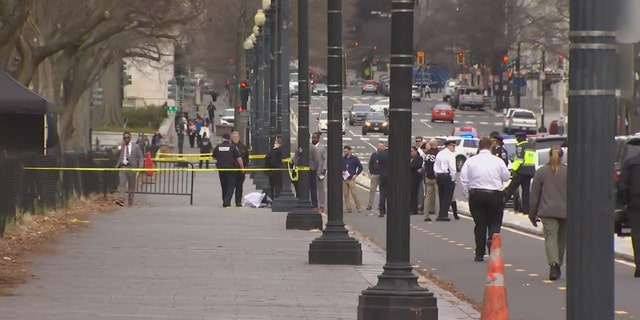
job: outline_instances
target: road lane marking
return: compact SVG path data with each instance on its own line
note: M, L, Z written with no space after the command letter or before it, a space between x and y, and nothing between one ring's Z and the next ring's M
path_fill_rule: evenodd
M531 274L527 274L531 277L535 277L539 276L539 274L533 273L529 273Z
M370 138L361 137L360 139L364 141L370 141Z
M516 272L523 272L526 270L524 269L515 269Z
M456 241L454 240L450 240L447 242L452 243L456 243Z
M472 121L465 121L466 124L474 124L474 122Z
M512 264L505 264L502 266L507 267L512 267Z
M428 120L423 119L421 120L420 121L420 122L430 128L433 128L431 125L426 122Z
M465 247L464 249L468 250L472 250L474 248L470 247Z
M566 291L566 287L558 287L558 289L562 291Z
M346 141L350 141L353 139L350 137L343 137L342 140Z
M613 313L620 315L627 315L628 313L628 312L620 310L616 311Z
M488 123L486 122L479 122L480 125L488 125Z
M543 280L543 283L550 284L554 282L555 281L547 280Z

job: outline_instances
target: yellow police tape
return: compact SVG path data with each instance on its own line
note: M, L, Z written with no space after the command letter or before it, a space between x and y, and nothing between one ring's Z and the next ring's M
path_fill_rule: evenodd
M160 152L156 153L156 157L153 159L162 159L161 156L178 156L172 158L184 158L201 157L202 153L187 154L173 153L163 153ZM254 155L249 155L249 159L264 159L266 158L266 154L258 154ZM291 153L292 156L295 153Z
M193 161L198 161L202 160L205 161L207 160L212 161L216 159L212 156L204 156L200 154L198 155L200 156L188 156L178 157L158 158L154 158L153 161L162 162L169 162L186 161L184 160ZM289 158L282 159L282 163L290 162L293 159Z
M46 167L24 167L23 170L33 170L56 171L114 171L155 172L171 171L204 172L227 171L249 172L272 171L283 171L287 170L304 171L309 171L310 167L303 167L297 166L293 169L285 168L243 168L245 169L237 168L213 168L209 169L195 168L82 168Z

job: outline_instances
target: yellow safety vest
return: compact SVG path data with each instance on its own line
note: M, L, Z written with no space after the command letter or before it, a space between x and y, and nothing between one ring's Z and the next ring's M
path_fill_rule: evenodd
M516 152L514 156L513 171L517 172L520 167L532 167L535 171L535 154L534 150L530 149L527 141L521 141L516 144ZM518 147L524 148L523 158L519 157L519 155L517 151Z

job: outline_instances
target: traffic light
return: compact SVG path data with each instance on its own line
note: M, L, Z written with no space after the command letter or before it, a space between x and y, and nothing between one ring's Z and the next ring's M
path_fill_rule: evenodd
M132 75L128 74L128 66L124 61L122 65L121 76L121 86L123 87L131 84L132 82L131 76Z
M502 58L502 62L505 64L508 64L509 60L509 56L508 55L504 55Z
M373 48L374 51L377 51L377 46L374 45Z
M242 113L243 111L243 106L237 106L237 111L238 113Z
M183 93L183 95L181 100L195 100L196 94L197 80L192 78L188 78L184 80Z
M507 75L509 80L512 80L513 78L513 72L511 71L509 71Z
M459 51L457 55L457 62L459 65L463 65L464 63L464 52L460 51Z
M416 59L416 64L421 66L425 65L425 56L424 52L417 52Z
M184 80L187 75L186 56L185 49L181 46L176 44L174 47L174 77L177 81L177 85L181 86L184 84Z
M177 82L175 78L168 80L168 98L173 100L177 100Z
M359 47L359 42L355 41L354 42L354 47Z
M249 95L251 90L247 82L245 81L241 81L240 84L240 90L241 106L238 107L238 113L242 112L247 106L248 104Z
M564 56L562 54L558 54L557 58L558 58L557 64L557 68L560 70L563 70L564 68Z

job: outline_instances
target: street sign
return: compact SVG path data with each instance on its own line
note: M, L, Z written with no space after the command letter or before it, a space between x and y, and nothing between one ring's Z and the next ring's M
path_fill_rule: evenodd
M169 112L175 112L179 111L180 107L178 106L166 106L166 111Z

